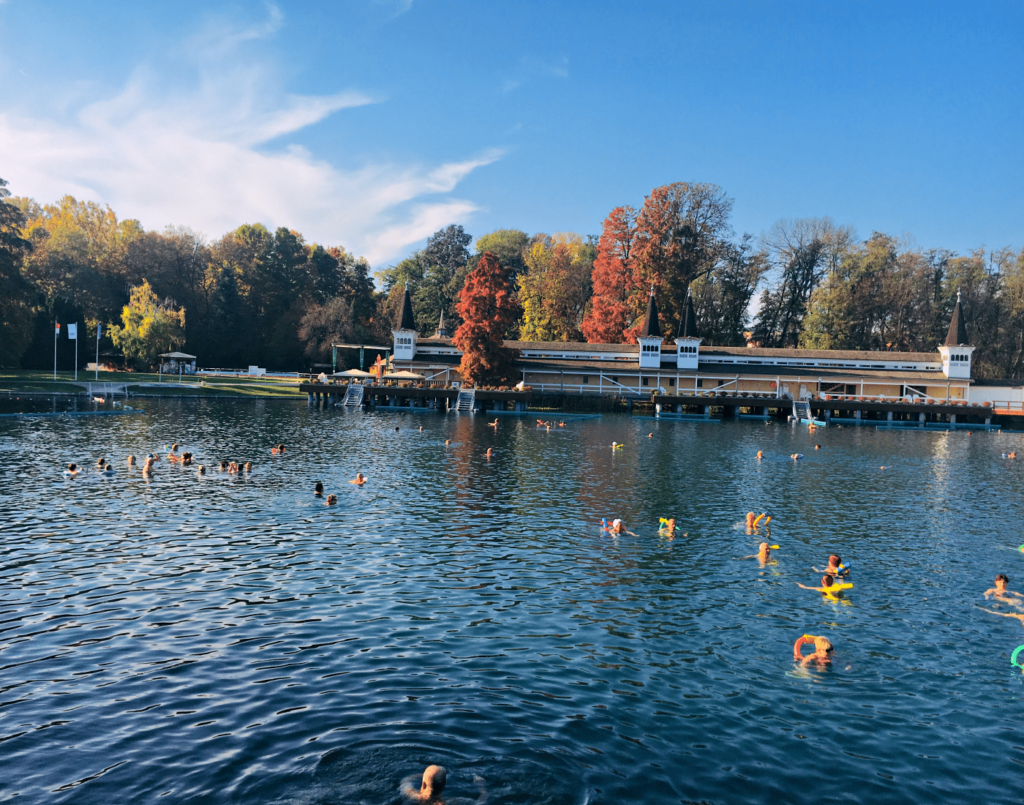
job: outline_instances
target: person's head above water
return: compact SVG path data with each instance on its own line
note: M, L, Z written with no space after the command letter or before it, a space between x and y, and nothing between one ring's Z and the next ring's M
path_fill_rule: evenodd
M836 568L841 565L841 558L837 555L834 554L829 556L829 561L828 563L830 567Z
M823 587L827 588L831 587L834 583L834 578L830 575L826 575L822 577L821 583Z
M423 774L420 790L420 795L421 801L427 801L440 795L443 791L446 784L446 771L444 767L436 765L431 765L426 768Z
M1008 577L1004 574L998 574L995 578L994 582L997 590L1001 590L1005 589L1009 581Z
M323 495L324 487L321 481L316 481L314 488L314 494L319 497Z
M334 494L329 494L325 500L326 505L335 505L337 502L337 496Z

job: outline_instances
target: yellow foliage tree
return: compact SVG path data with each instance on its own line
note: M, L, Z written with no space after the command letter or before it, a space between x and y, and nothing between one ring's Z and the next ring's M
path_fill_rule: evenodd
M148 281L144 280L142 285L131 288L129 304L122 309L122 326L114 325L110 328L110 334L115 346L120 349L126 358L137 365L148 365L161 351L169 351L184 343L185 308L175 309L167 302L160 304Z

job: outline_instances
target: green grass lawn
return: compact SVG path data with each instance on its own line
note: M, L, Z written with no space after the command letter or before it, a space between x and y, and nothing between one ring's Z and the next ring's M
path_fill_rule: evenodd
M162 381L157 373L98 372L98 379L93 372L79 371L77 385L72 372L58 372L55 381L52 372L2 370L0 374L0 391L14 392L79 393L85 390L88 383L108 383L127 384L130 393L166 396L236 396L301 398L297 379L226 377L205 378L201 376L182 377L180 386L177 377L163 376Z

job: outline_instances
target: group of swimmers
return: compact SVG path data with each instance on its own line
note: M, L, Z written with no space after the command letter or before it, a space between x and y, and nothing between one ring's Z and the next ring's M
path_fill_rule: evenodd
M165 459L170 463L179 464L184 467L189 467L194 465L193 453L188 451L178 452L180 447L179 443L173 443L170 447ZM219 471L231 474L242 474L249 475L253 469L253 463L247 460L244 464L224 459L219 462L218 467ZM143 463L142 468L142 475L147 478L151 477L160 458L159 454L149 453ZM100 458L96 463L97 468L101 474L109 477L115 474L113 467L105 458ZM64 471L66 477L77 477L84 469L75 463L69 463ZM134 453L127 456L127 465L129 469L138 466L138 461ZM207 467L200 463L197 467L197 475L206 475ZM270 451L274 454L280 454L284 452L284 445L279 445Z
M361 488L367 481L366 477L359 471L355 478L348 482ZM314 492L314 496L320 498L324 498L324 487L322 481L315 481ZM325 501L325 505L332 506L337 504L337 495L332 493L327 495Z

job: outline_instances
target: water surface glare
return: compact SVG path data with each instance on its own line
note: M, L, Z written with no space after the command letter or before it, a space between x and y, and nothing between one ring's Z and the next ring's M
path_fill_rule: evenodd
M621 416L567 420L565 428L537 428L532 418L443 415L319 411L294 402L147 400L145 415L0 420L0 758L0 801L51 803L398 803L398 781L434 762L448 767L450 796L475 798L474 775L484 778L490 803L1020 801L1024 758L1021 675L1008 660L1024 637L1020 622L984 613L981 595L999 571L1024 590L1023 520L1024 463L999 457L1022 446L1022 434L885 432L870 428L807 429L772 423L670 424ZM831 551L853 562L854 588L839 602L797 587L816 583ZM792 662L792 642L804 632L829 636L838 649L831 669L801 669ZM161 452L175 440L210 471L160 463L152 480L126 467L125 456ZM762 539L741 527L747 510L772 510L771 541L781 547L767 568L747 559ZM249 477L217 472L221 458L256 463ZM634 536L603 536L600 518L621 517ZM686 536L658 537L658 518L673 516ZM332 508L311 495L316 479L340 499ZM76 480L60 475L70 460L87 467ZM93 465L103 455L118 472L103 478ZM359 470L370 480L362 489L347 483ZM268 452L279 441L288 446L282 458Z

